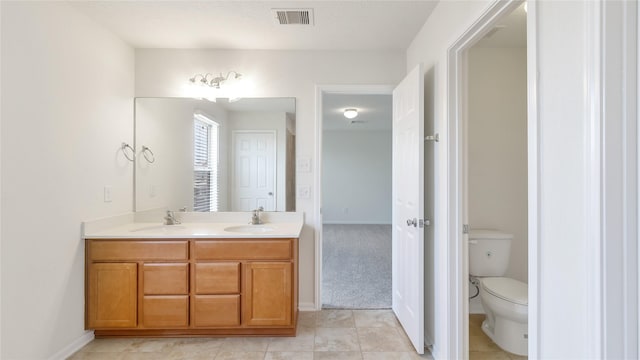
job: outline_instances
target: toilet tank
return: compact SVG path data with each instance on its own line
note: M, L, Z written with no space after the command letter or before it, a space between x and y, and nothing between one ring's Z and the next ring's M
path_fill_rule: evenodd
M471 230L469 233L469 273L473 276L503 276L507 269L509 262L511 241L514 235L501 232L497 230Z

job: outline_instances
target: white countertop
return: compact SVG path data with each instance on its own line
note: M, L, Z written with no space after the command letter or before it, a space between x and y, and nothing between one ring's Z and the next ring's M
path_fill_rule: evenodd
M216 214L176 213L177 217L183 221L179 224L173 225L164 225L160 222L149 222L150 218L156 219L156 216L135 213L91 221L83 222L83 238L88 239L153 239L214 238L299 238L304 221L302 213L265 213L263 217L264 224L258 225L249 225L247 220L251 213L230 213Z

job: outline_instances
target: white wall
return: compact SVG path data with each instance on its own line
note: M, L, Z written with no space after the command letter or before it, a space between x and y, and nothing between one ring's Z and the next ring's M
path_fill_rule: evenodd
M136 49L136 97L179 97L188 95L188 79L196 73L237 70L253 82L254 90L246 97L296 97L296 157L311 158L314 169L317 164L314 158L316 144L315 123L315 85L320 84L397 84L402 78L405 71L405 58L403 52L261 51L168 50ZM296 211L305 211L305 222L300 243L300 306L308 308L314 306L314 225L316 221L316 209L318 205L313 202L313 188L310 198L297 198ZM314 173L296 173L296 185L313 185Z
M132 143L133 137L134 52L131 48L65 3L56 2L36 3L2 2L1 36L2 66L1 196L2 218L2 355L2 359L44 359L63 352L65 348L85 339L84 322L84 244L81 238L81 224L83 220L114 215L131 211L133 194L132 182L133 166L120 153L120 142ZM112 202L103 202L103 186L112 186Z
M322 210L324 224L391 224L391 194L392 140L391 131L323 131Z
M514 235L511 247L511 254L506 276L525 282L528 282L527 201L527 104L526 48L492 48L475 46L469 51L468 62L468 98L469 102L468 125L468 155L469 223L472 228L482 228L497 229Z

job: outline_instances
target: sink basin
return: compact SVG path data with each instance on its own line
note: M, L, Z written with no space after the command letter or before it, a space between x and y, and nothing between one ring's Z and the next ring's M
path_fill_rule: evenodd
M161 231L165 232L182 230L186 229L186 227L182 225L152 225L130 230L132 232L153 231Z
M274 230L276 228L272 227L263 225L240 225L236 226L230 226L223 229L228 232L241 233L248 233L255 234L266 233Z

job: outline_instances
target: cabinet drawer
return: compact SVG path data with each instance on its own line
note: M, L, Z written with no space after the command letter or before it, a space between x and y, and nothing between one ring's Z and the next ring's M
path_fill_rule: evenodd
M194 248L194 258L197 260L233 260L237 259L258 260L270 260L291 259L292 245L290 239L270 239L268 240L222 240L196 241Z
M155 327L159 328L166 327L187 327L189 315L188 300L188 295L182 296L145 296L143 300L143 313L142 322L145 327Z
M89 241L91 261L113 261L117 260L132 261L165 260L188 260L188 241L128 241L108 240L104 241L96 240Z
M193 297L192 316L192 324L196 327L216 327L235 326L240 325L240 295L196 295Z
M195 294L232 294L240 292L240 262L218 262L216 263L198 263L194 265L195 270L194 272Z
M143 287L145 295L171 295L188 294L188 264L159 264L151 263L143 265Z

